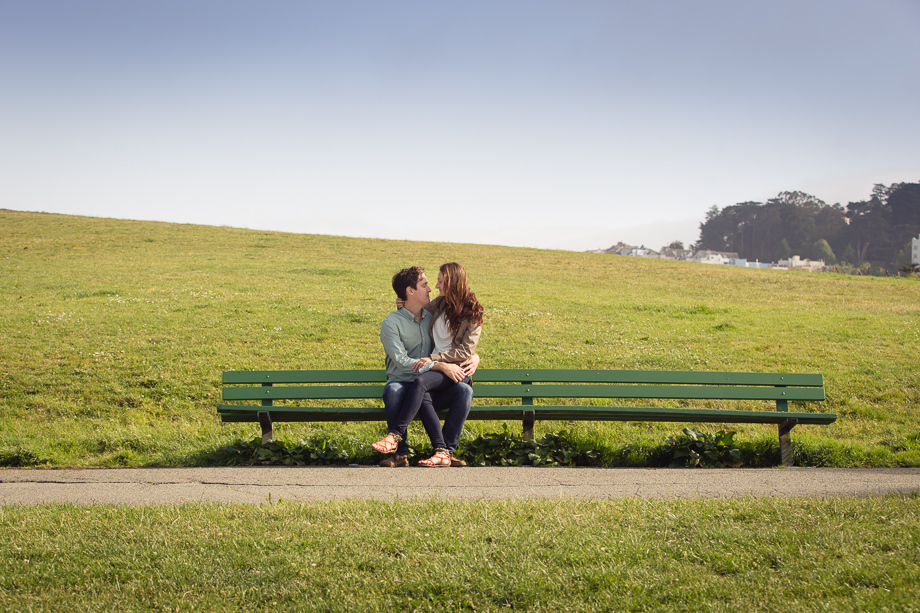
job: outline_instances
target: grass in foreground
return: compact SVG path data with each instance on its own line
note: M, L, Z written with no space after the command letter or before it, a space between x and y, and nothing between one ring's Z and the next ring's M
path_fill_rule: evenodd
M794 449L801 464L841 466L920 465L920 374L912 347L920 346L920 281L754 270L581 253L472 245L372 240L0 211L5 240L0 246L0 465L102 466L195 465L209 452L257 433L256 426L222 426L216 414L222 370L383 368L378 324L394 307L390 279L397 269L416 263L433 270L444 261L462 262L487 313L481 352L485 367L644 369L824 373L828 402L791 408L839 413L839 420L831 426L799 426L793 432ZM618 465L642 465L644 453L689 424L594 423L538 423L537 436L564 428L583 440L614 450L605 461ZM326 437L360 449L381 436L379 424L279 425L278 434L291 439ZM738 440L757 444L777 438L775 427L733 424ZM501 430L501 424L473 421L468 428L470 437ZM768 408L756 403L734 403L726 408ZM716 431L713 425L696 423L697 430Z
M124 610L469 611L916 611L920 610L920 503L916 495L843 499L748 499L697 501L628 499L611 501L408 502L399 504L351 501L312 504L236 505L185 505L165 507L51 506L0 508L0 596L5 610L56 611Z

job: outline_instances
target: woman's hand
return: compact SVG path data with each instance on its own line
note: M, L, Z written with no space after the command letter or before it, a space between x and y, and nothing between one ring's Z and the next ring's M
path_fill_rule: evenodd
M428 363L432 361L430 358L426 357L418 360L414 363L413 368L417 372Z
M460 364L460 366L463 370L466 376L472 377L474 373L475 373L480 362L480 356L477 355L479 354L475 354Z
M436 362L432 369L433 370L437 370L443 373L455 383L461 382L466 376L464 370L459 366L455 364Z
M405 301L398 298L396 300L396 306L397 310L404 307L405 303Z

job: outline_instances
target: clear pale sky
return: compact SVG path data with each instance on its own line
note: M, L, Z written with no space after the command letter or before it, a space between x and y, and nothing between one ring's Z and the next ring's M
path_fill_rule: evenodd
M0 0L0 208L352 236L497 244L580 250L604 248L620 241L656 248L673 240L694 243L708 207L769 199L786 190L802 190L833 204L866 199L875 183L920 181L920 0L625 1L449 0L207 1L185 0Z

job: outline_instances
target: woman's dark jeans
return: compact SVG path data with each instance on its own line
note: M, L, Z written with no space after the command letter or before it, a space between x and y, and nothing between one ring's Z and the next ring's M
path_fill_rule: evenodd
M437 389L430 391L421 391L421 401L418 400L418 388L413 400L418 406L412 409L407 402L415 382L390 382L385 387L383 397L388 428L390 432L402 433L403 440L398 444L396 454L406 455L408 450L405 434L408 425L416 415L420 418L434 448L443 448L454 452L458 446L463 427L468 416L473 396L473 389L469 378L455 384L448 379L446 385L432 377L433 381L422 381L421 386L429 387L433 384ZM447 410L443 430L434 408ZM431 373L442 377L441 373L430 371L416 378L416 382Z

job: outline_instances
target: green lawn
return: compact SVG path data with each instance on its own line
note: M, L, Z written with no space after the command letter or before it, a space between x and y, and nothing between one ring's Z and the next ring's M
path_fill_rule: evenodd
M351 501L319 504L187 505L156 507L67 506L0 507L0 608L11 611L554 611L790 611L920 611L920 499L914 496L810 500L772 498L698 501L625 499L615 501L371 502Z
M828 402L812 409L840 414L832 426L799 426L792 432L796 462L815 466L920 465L920 385L915 352L920 343L920 281L741 269L592 254L489 246L373 240L0 211L5 240L0 247L0 339L0 465L104 466L119 465L195 465L221 446L256 435L258 427L222 425L216 415L221 371L249 369L383 368L378 324L394 306L389 277L402 266L421 264L433 272L442 261L462 262L487 313L480 351L486 367L522 367L820 372L825 375ZM566 429L577 438L607 449L604 464L643 465L647 453L686 424L537 423L537 434ZM290 440L328 438L359 454L382 432L379 424L278 425L277 432ZM773 426L739 425L737 440L766 444L777 438ZM501 430L500 423L470 422L468 437ZM703 423L698 429L714 431L720 427Z
M829 399L820 410L841 414L834 426L796 427L792 436L798 463L823 465L920 465L917 358L920 282L908 280L748 270L555 251L352 239L0 211L4 237L0 275L0 464L54 466L185 465L204 464L217 448L256 435L256 426L221 425L215 413L223 369L380 368L379 322L393 308L389 277L402 266L463 262L487 311L481 352L488 367L618 368L823 372ZM388 503L349 501L316 504L192 505L149 507L70 506L0 507L0 609L16 611L104 610L491 611L736 611L920 611L920 514L917 495L817 500L794 499L440 502ZM639 465L685 424L538 423L536 435L566 429L573 439L603 447L607 465ZM376 424L280 425L277 432L288 439L330 440L367 460L366 446L381 433ZM738 426L738 439L757 445L775 444L772 427ZM468 437L503 429L499 423L472 422Z

